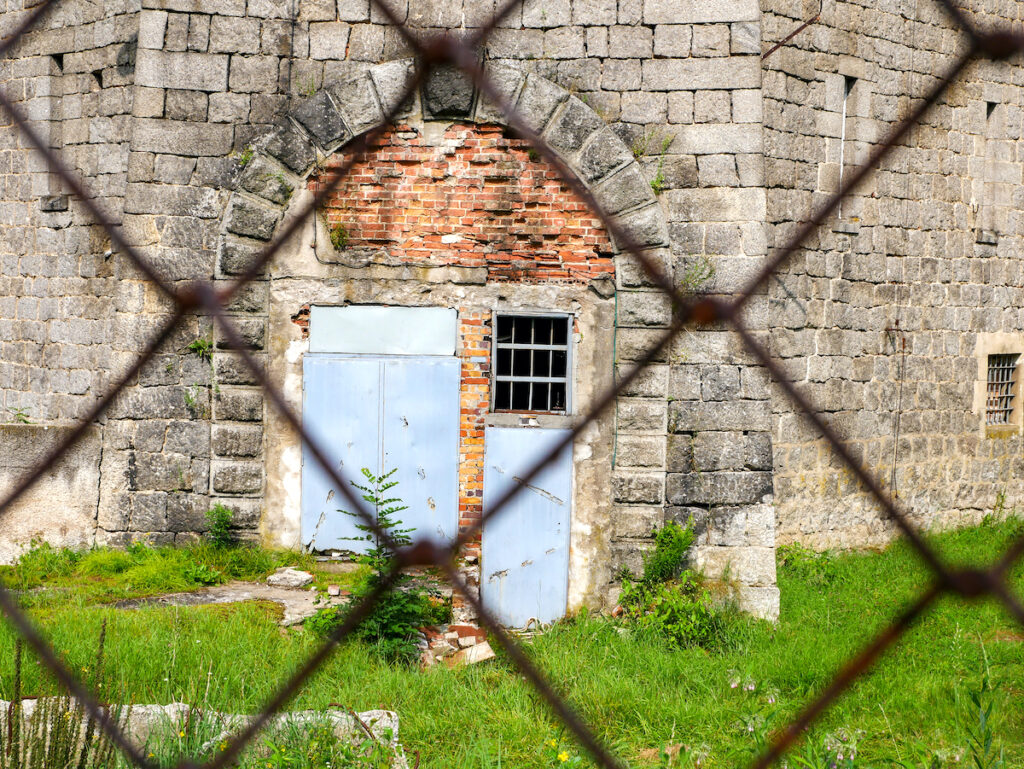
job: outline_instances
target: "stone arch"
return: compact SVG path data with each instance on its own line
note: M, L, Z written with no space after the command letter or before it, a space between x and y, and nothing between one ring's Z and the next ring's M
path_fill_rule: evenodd
M217 277L238 275L300 205L306 181L322 167L321 163L361 134L380 126L415 74L413 59L377 64L356 77L326 86L316 94L294 103L277 127L255 141L243 156L228 198L220 235ZM487 65L487 74L533 130L542 136L600 204L639 245L663 257L668 245L668 226L660 204L633 153L589 105L549 80L504 66ZM285 546L298 545L297 491L301 472L295 436L269 411L265 417L252 381L228 352L217 354L218 391L212 420L215 436L240 429L239 418L263 422L264 467L226 455L214 458L214 487L221 472L230 473L232 464L263 474L261 530L266 541ZM580 439L582 461L576 465L578 485L594 495L595 504L579 505L581 526L574 527L570 576L570 606L601 603L603 587L612 579L610 549L612 420L607 414ZM302 302L349 302L328 282L305 274L299 279L274 280L250 303L247 299L230 308L241 328L253 328L267 349L267 373L283 388L286 402L301 408L301 338L288 339L304 321L281 306L300 307L287 283L303 285ZM613 380L615 309L615 282L606 278L575 286L531 286L530 295L545 307L564 309L578 299L581 336L587 340L579 349L579 365L602 366L579 387L581 404L591 403ZM463 75L442 68L396 113L396 120L420 123L508 124L497 109L476 93ZM363 282L375 281L373 270L335 263L318 265L319 274L367 275ZM448 296L434 284L432 301L488 291L484 285L450 285ZM387 305L395 297L375 282L374 297ZM636 268L620 279L623 285L637 285ZM296 238L299 251L308 248L308 239Z
M315 94L293 104L277 129L256 141L243 155L244 163L233 185L222 226L218 276L237 274L258 249L252 241L270 241L282 220L293 192L315 171L318 161L332 155L356 137L381 125L414 77L414 60L410 58L377 64L355 78L325 86ZM484 71L507 100L514 105L527 125L539 134L591 192L598 204L643 248L662 248L668 246L668 227L661 207L631 150L590 106L550 80L503 65L487 64ZM444 67L428 77L420 90L397 111L396 117L508 125L500 109L478 94L464 75Z

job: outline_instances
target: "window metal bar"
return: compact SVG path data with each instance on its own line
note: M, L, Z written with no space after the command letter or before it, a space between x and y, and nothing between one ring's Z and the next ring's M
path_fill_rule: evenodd
M997 354L988 356L986 412L986 423L990 425L1010 424L1010 419L1014 406L1014 389L1016 368L1019 354Z
M496 381L502 382L506 381L511 382L529 382L552 383L563 383L567 380L564 376L562 377L514 375L502 375L494 377Z
M518 343L500 342L496 342L495 346L500 349L514 349L539 350L564 351L568 349L569 345L565 344L557 345L551 344Z

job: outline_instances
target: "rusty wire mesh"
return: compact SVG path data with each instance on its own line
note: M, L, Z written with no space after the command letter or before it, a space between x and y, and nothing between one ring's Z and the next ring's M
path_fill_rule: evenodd
M964 51L904 120L899 122L833 196L800 227L788 243L768 258L752 281L732 299L688 296L679 289L600 206L554 151L521 118L485 75L477 53L493 31L523 0L507 0L490 21L470 37L438 36L423 40L402 25L385 1L372 0L372 5L396 28L417 57L416 75L381 125L351 142L349 158L328 177L298 216L292 217L239 278L223 291L204 281L176 290L126 240L118 227L101 210L77 176L40 137L8 96L0 89L0 102L20 131L109 235L113 244L173 303L175 311L134 363L59 446L0 502L2 516L84 433L151 358L189 312L208 312L273 404L365 523L387 542L389 538L310 436L250 353L224 310L233 297L265 268L274 255L339 184L391 122L405 100L414 94L434 67L455 66L470 77L479 91L501 109L509 125L558 170L563 181L591 208L622 249L638 261L652 282L673 300L674 321L640 362L599 398L564 439L526 473L519 484L494 503L448 547L422 542L398 550L396 561L385 579L351 611L324 644L287 679L248 727L241 729L204 769L220 769L231 764L276 711L284 706L391 587L405 568L437 566L475 611L512 661L600 766L611 769L622 766L482 605L454 567L460 548L479 534L485 522L502 512L511 499L568 446L657 357L685 326L725 322L735 330L748 350L823 436L924 561L932 572L932 585L837 673L830 684L783 729L750 769L766 769L941 596L952 595L967 599L994 597L1024 626L1024 607L1005 581L1008 572L1024 553L1024 537L1014 542L999 560L985 569L954 569L943 563L874 476L862 468L843 443L744 325L740 316L746 303L835 210L843 198L859 185L904 138L973 60L985 57L999 62L1024 49L1024 35L1004 30L978 29L951 0L936 0L965 37ZM0 584L0 610L61 684L76 698L135 766L154 766L128 738L82 682L60 660L19 607L12 593ZM0 44L0 56L6 56L19 38L60 2L46 0L25 17L14 33ZM771 54L801 30L803 26L766 54ZM180 767L198 766L185 759Z

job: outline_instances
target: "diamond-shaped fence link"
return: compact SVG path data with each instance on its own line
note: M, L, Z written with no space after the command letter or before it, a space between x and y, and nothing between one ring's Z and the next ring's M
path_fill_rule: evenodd
M972 61L985 57L998 61L1024 50L1024 36L1008 31L984 31L975 27L951 0L936 0L961 30L967 44L961 57L875 149L867 162L845 180L840 189L801 226L789 242L768 259L751 283L731 300L696 297L681 292L611 216L604 212L584 185L487 78L478 54L495 28L523 1L508 0L487 24L467 38L444 35L422 39L404 26L384 0L372 0L372 6L389 21L416 55L416 73L381 125L348 144L349 158L324 179L298 215L290 218L246 270L225 290L203 281L181 290L167 282L130 243L96 203L80 179L42 139L7 94L0 90L0 103L26 139L109 236L113 245L174 304L173 313L135 362L58 446L0 502L0 516L69 450L154 355L189 313L204 312L211 316L280 415L298 433L303 444L356 513L386 541L391 541L306 429L247 348L224 309L236 294L263 271L281 248L339 185L349 170L364 157L404 104L437 66L458 67L504 115L508 124L559 172L562 181L591 208L623 252L629 253L673 303L674 321L640 362L599 398L590 412L579 419L573 430L447 548L422 541L400 550L388 578L352 610L325 643L280 687L249 726L238 732L206 767L216 769L230 765L276 712L283 708L393 585L403 568L436 566L472 607L511 660L599 765L608 769L622 766L565 700L560 697L511 636L498 624L458 573L454 564L458 552L495 516L627 388L685 327L724 322L731 325L747 348L811 422L921 556L933 573L932 585L837 674L828 687L779 733L769 750L754 763L751 769L765 769L774 763L820 714L881 656L943 595L998 599L1024 627L1024 608L1004 580L1009 570L1024 553L1024 538L1015 542L1000 560L985 570L953 570L943 563L876 479L855 460L843 442L743 325L740 315L748 300L795 254L852 189L858 186L905 137ZM0 585L0 610L41 661L138 768L154 766L101 707L93 693L65 666L22 611L12 593ZM17 41L61 1L47 0L28 13L14 33L0 44L0 56L6 56ZM183 760L181 767L197 765Z

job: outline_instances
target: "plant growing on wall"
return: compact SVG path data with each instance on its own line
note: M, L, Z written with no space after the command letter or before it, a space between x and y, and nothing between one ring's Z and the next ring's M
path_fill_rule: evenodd
M330 239L333 247L339 251L344 251L348 246L350 238L350 233L343 223L337 223L330 228Z
M16 422L22 424L33 424L30 420L30 415L28 409L20 407L7 407L4 409L10 416L10 421Z
M197 338L187 345L186 350L195 355L204 361L212 364L213 343L211 339L203 338Z

